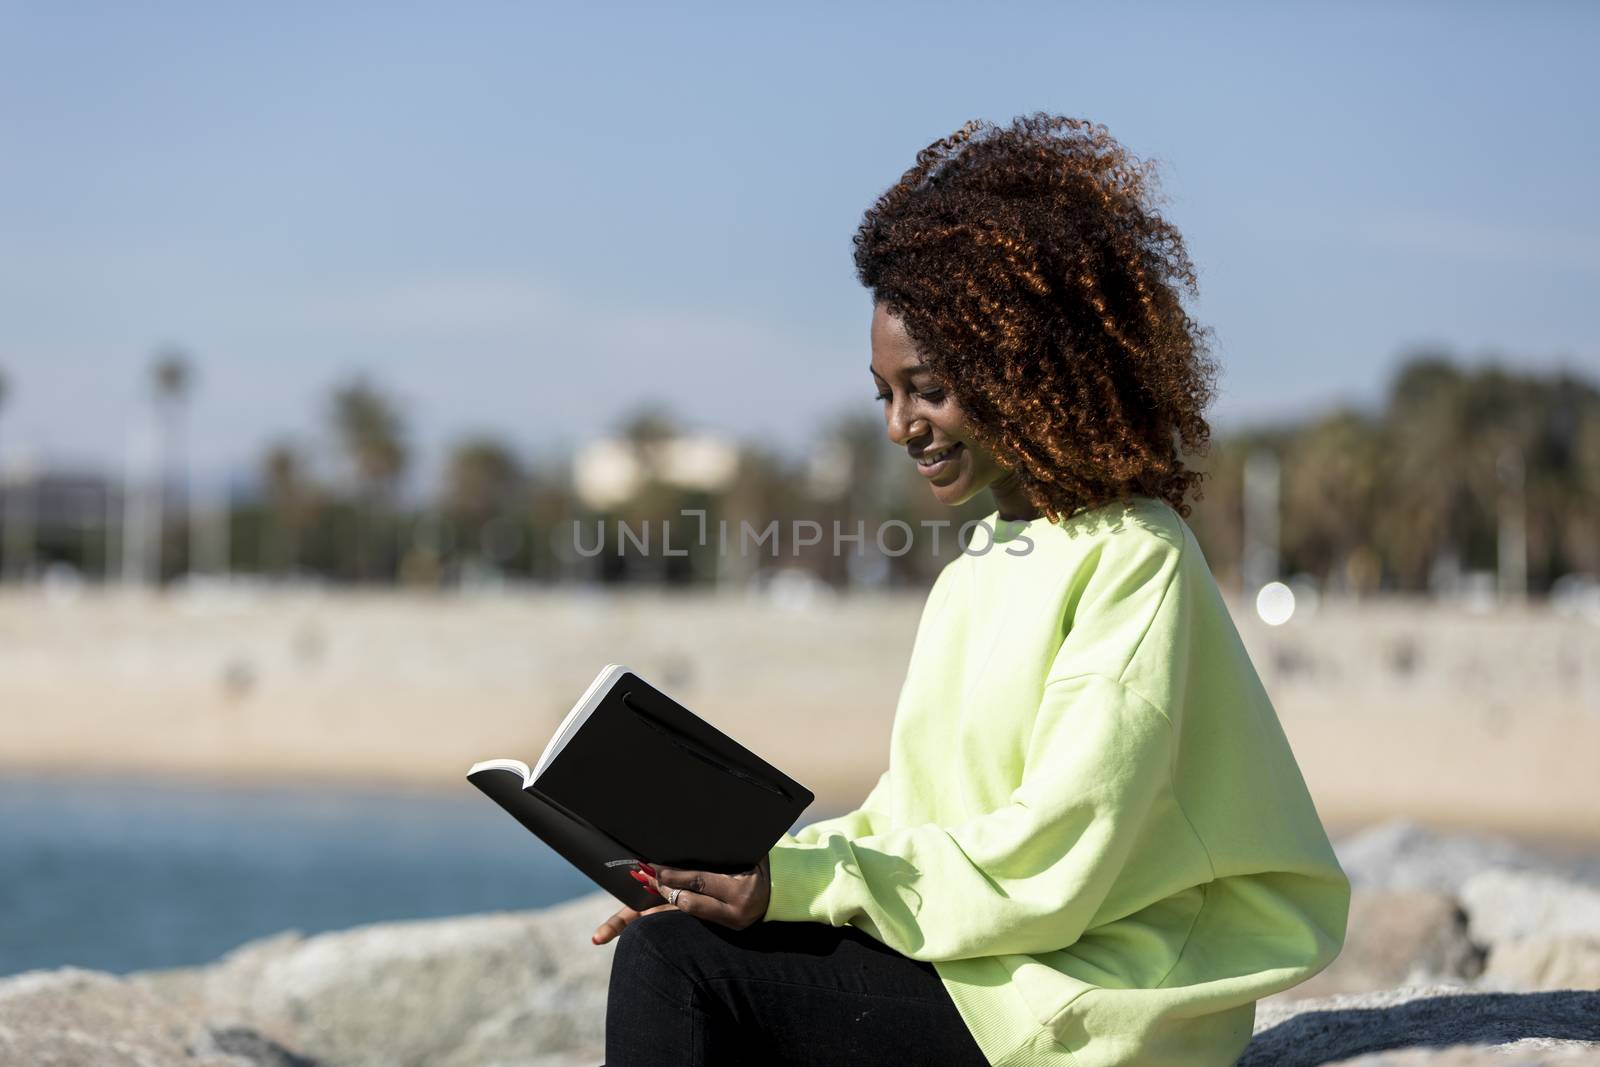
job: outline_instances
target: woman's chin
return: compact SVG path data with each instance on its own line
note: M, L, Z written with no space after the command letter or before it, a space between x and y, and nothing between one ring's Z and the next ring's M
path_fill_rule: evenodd
M958 478L945 485L934 484L930 486L932 493L939 502L950 507L958 507L967 502L973 494L966 478Z

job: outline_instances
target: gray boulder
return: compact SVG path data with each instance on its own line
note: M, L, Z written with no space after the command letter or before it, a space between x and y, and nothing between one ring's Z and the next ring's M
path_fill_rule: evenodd
M588 935L616 906L608 894L597 893L542 911L375 924L308 937L293 931L245 944L213 964L120 977L67 968L0 979L0 1064L227 1067L592 1067L603 1059L605 1001L614 947L591 945ZM1365 1066L1600 1063L1600 888L1583 860L1560 864L1505 842L1438 834L1402 823L1376 829L1337 846L1355 885L1345 949L1332 966L1309 982L1258 1004L1255 1037L1242 1062L1249 1065L1345 1064Z
M106 974L74 968L33 972L0 979L0 1063L44 1067L87 1067L108 1064L140 1067L319 1067L316 1063L246 1028L212 1028L137 984Z
M1483 871L1466 880L1460 891L1461 902L1469 917L1471 937L1481 944L1490 946L1536 936L1600 938L1600 888L1548 873L1496 868Z
M1433 890L1456 896L1470 879L1489 868L1544 872L1574 882L1600 886L1600 861L1593 857L1574 857L1536 849L1509 839L1490 835L1440 832L1409 821L1393 820L1335 841L1335 852L1355 889Z
M1496 945L1490 950L1486 968L1479 982L1481 986L1500 989L1542 990L1578 989L1600 990L1600 939L1578 937L1556 938L1534 936Z
M604 1005L614 945L594 946L588 939L595 926L616 908L611 897L598 893L541 911L374 924L305 938L293 933L248 943L210 966L151 974L134 980L140 988L215 1028L238 1026L337 1067L486 1067L554 1067L599 1063L603 1046Z
M1548 873L1492 868L1469 878L1461 890L1461 900L1469 919L1469 931L1473 941L1487 948L1487 963L1480 983L1486 987L1531 990L1574 989L1600 989L1600 888Z

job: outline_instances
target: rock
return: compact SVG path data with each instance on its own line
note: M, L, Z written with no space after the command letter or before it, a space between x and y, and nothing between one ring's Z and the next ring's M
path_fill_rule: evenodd
M1575 989L1600 989L1600 888L1547 873L1492 868L1469 878L1461 890L1461 899L1469 921L1469 931L1474 941L1487 947L1488 955L1481 983L1487 988L1531 990Z
M614 944L596 947L588 940L595 926L616 908L610 895L597 893L538 912L489 914L438 920L380 923L304 938L292 933L246 944L209 967L152 974L143 980L144 988L217 1027L241 1027L338 1066L545 1067L599 1063L603 1047L604 1005Z
M1555 938L1537 936L1500 943L1491 949L1480 985L1500 989L1543 990L1576 989L1600 990L1600 939L1580 937L1572 938Z
M590 944L592 929L616 908L609 894L596 893L541 911L377 924L307 937L293 931L247 943L211 965L117 977L69 968L0 979L0 1063L45 1067L111 1064L156 1067L592 1067L603 1060L605 999L614 947ZM1324 973L1257 1006L1255 1037L1241 1063L1282 1065L1343 1063L1363 1067L1600 1063L1600 888L1493 843L1479 847L1414 828L1387 827L1344 846L1356 887L1344 952ZM1492 867L1490 859L1527 865ZM1439 886L1458 886L1459 900Z
M241 1059L258 1067L318 1067L316 1061L289 1051L248 1028L232 1027L219 1030L207 1030L212 1046L235 1059Z
M1488 868L1546 872L1576 882L1600 886L1600 863L1593 859L1574 859L1543 853L1505 838L1486 835L1439 832L1405 820L1396 819L1335 842L1335 851L1355 890L1393 889L1432 890L1457 895L1468 880Z
M1600 1058L1600 992L1582 991L1524 993L1482 992L1459 986L1419 986L1390 991L1338 996L1315 1000L1258 1004L1253 1040L1239 1062L1240 1067L1302 1067L1338 1063L1374 1067L1451 1064L1459 1067L1494 1062L1500 1065L1590 1063Z
M1269 1000L1314 998L1343 993L1365 992L1444 980L1466 980L1476 977L1483 968L1483 952L1468 939L1466 915L1451 896L1431 890L1371 890L1352 893L1346 941L1340 954L1330 966L1307 981Z
M135 1067L317 1067L316 1063L244 1028L217 1033L177 1007L132 983L111 975L75 968L28 972L0 980L0 1063L47 1067L81 1067L110 1063Z
M1485 870L1467 880L1460 890L1460 899L1468 915L1471 935L1478 943L1490 946L1535 936L1600 938L1600 889L1546 873L1502 869Z
M610 895L597 893L542 911L375 924L308 937L292 932L244 944L212 965L152 972L122 978L86 971L35 972L0 981L0 1063L61 1067L115 1062L140 1067L175 1064L203 1067L361 1067L365 1065L451 1067L591 1067L603 1059L604 1007L614 945L596 947L588 940L595 926L616 908Z

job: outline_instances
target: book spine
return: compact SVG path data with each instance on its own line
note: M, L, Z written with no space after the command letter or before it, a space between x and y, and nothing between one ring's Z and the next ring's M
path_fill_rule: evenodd
M548 794L538 789L537 784L530 784L522 790L527 795L543 803L580 826L593 835L611 844L619 855L628 855L635 859L653 863L651 857L642 854L626 842L621 841Z

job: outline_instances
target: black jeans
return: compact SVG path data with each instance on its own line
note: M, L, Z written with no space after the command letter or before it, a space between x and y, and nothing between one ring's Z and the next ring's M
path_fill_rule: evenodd
M619 936L610 973L605 1036L606 1067L719 1064L765 1067L775 1064L937 1064L946 1067L987 1063L930 963L909 959L856 929L809 922L758 922L739 932L680 912L670 911L643 916L629 924Z

